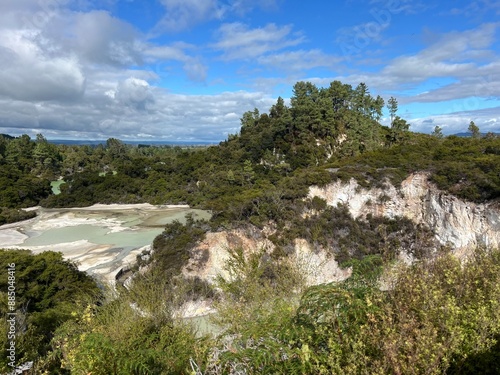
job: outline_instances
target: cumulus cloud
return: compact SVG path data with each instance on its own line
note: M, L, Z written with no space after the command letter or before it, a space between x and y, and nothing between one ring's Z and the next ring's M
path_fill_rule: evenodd
M228 0L224 1L218 0L160 0L165 9L165 13L154 29L155 33L160 33L164 31L171 32L179 32L195 26L203 22L216 19L222 20L232 14L243 16L256 8L264 10L276 10L283 0Z
M499 132L500 120L500 107L491 108L478 110L454 112L449 114L439 115L423 118L419 118L411 120L411 130L419 132L428 133L432 132L436 126L440 126L443 130L443 133L448 135L463 132L467 132L470 121L474 121L482 133L493 132Z
M453 32L445 35L435 42L429 47L414 55L410 56L402 56L395 59L382 71L384 75L402 78L406 81L410 79L416 82L430 77L449 76L460 76L471 72L476 66L476 64L468 61L468 56L473 51L481 50L488 47L492 44L498 24L486 24L477 29L461 32Z
M458 8L454 7L449 10L449 13L453 15L471 17L476 17L484 15L486 13L492 13L500 15L500 3L495 0L480 0L476 1L471 1L464 7Z
M153 46L149 47L144 50L144 55L148 61L156 63L155 69L160 76L162 72L161 62L168 61L179 61L183 63L183 69L188 79L197 82L203 82L206 80L208 67L198 58L189 55L184 51L192 48L192 46L182 43L176 43L170 46Z
M277 9L282 1L280 0L233 0L230 4L230 8L239 15L243 15L251 11L256 8L267 10L273 10Z
M81 55L85 59L93 63L116 64L124 66L128 65L141 63L140 46L137 31L129 24L110 16L109 13L102 11L93 11L88 13L79 14L75 16L73 31L75 38L71 41L76 43L75 48Z
M147 105L154 102L154 97L150 86L147 81L131 77L127 79L119 84L117 89L114 93L113 97L119 101L122 105L131 106L138 110L145 110Z
M382 70L380 77L388 78L387 82L394 88L403 82L407 84L411 82L420 83L432 78L441 77L454 77L454 82L447 84L417 95L403 99L407 102L432 102L466 98L474 96L486 98L500 96L500 78L498 57L491 47L495 40L495 34L498 24L486 24L476 29L463 32L453 32L445 35L426 49L412 56L405 56L394 59L387 67ZM471 60L471 56L478 56L482 59Z
M497 98L500 94L500 60L494 48L498 24L487 24L472 30L442 34L426 33L427 46L419 51L384 61L385 67L379 69L380 63L362 71L356 70L361 64L345 64L349 74L342 77L335 71L346 59L317 48L306 49L308 39L291 24L265 23L258 27L235 20L257 9L274 10L283 0L161 0L165 13L150 35L146 35L127 22L101 9L113 9L114 0L0 0L0 131L14 134L42 132L51 137L105 138L114 137L126 139L149 138L218 141L238 131L240 114L255 107L265 112L276 101L268 95L285 86L289 89L297 80L306 80L324 86L336 79L355 85L365 81L375 94L393 93L401 103L449 101L461 98L469 104L478 98ZM470 117L484 128L498 126L498 116L478 109L485 106L468 106L454 110L455 114L411 120L415 127L425 129L445 121L458 126L459 119ZM203 93L212 90L211 84L235 84L226 80L226 67L230 75L235 70L253 73L245 83L254 88L255 92L238 91L211 95L182 95L174 93L186 79L192 81L187 84ZM211 35L214 43L192 44L172 39L172 33L185 31L205 21L224 20ZM393 1L374 0L369 3L376 10L388 10L388 4L399 4L390 14L408 14L422 10L421 3L407 0ZM381 35L390 26L372 12L373 19L358 25L374 41L382 43ZM317 68L332 69L332 76L308 77L308 71ZM399 97L396 92L415 87L428 91ZM428 82L444 76L446 84L430 88ZM352 29L345 29L338 34L352 35ZM364 49L361 54L365 57L370 50ZM277 92L282 96L287 96L287 92ZM491 5L491 0L480 0Z
M113 95L103 93L93 96L86 96L85 100L75 103L72 107L53 102L46 103L42 106L35 106L30 103L8 101L10 105L7 111L6 101L0 100L0 132L9 131L14 125L17 129L13 134L26 132L33 135L39 132L47 135L60 134L62 130L66 136L91 139L105 139L111 137L117 137L121 139L134 139L152 137L156 139L206 141L218 142L231 134L239 131L239 114L244 110L251 110L256 107L264 112L276 101L263 93L237 92L227 92L216 95L184 95L169 93L163 90L157 90L136 79L128 79L121 84ZM145 109L135 105L148 100L149 91L154 95L154 101L147 102Z
M64 56L54 57L42 50L36 42L36 33L19 30L0 30L0 96L27 101L32 100L37 101L60 100L64 101L77 99L83 94L85 86L85 77L78 61L74 56Z
M431 36L433 41L425 48L414 54L399 56L391 60L381 69L373 73L353 73L347 76L338 76L333 78L352 84L364 82L380 91L396 91L414 88L431 80L442 77L453 78L452 82L445 85L440 85L423 93L402 97L400 103L445 101L473 96L488 97L500 95L500 77L497 53L492 49L496 39L495 34L500 24L490 23L477 28L460 32L452 32L441 35L436 41L436 35Z

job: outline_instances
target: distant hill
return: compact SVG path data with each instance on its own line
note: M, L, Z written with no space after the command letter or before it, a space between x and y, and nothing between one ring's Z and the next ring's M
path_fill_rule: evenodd
M455 136L462 137L471 137L472 134L469 132L461 132L459 133L452 134ZM496 132L490 132L493 134L497 136L500 136L500 133ZM489 133L480 133L483 137L487 135Z
M162 145L169 146L200 146L213 145L218 144L218 142L200 141L150 141L146 140L136 141L128 141L120 141L125 144L134 145L139 145L162 146ZM48 142L53 144L60 145L99 145L99 144L106 145L106 140L66 140L55 139L51 140L48 140Z

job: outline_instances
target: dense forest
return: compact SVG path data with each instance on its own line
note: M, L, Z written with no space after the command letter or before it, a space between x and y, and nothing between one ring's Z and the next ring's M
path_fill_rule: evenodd
M403 218L368 217L354 220L344 206L330 207L321 198L307 199L308 187L353 178L363 187L382 186L389 182L397 186L412 172L425 171L439 188L465 200L477 202L496 201L500 196L500 138L492 134L482 135L472 121L469 125L470 137L444 136L438 126L431 135L409 132L409 124L398 115L397 99L391 98L387 104L391 119L389 128L379 124L385 104L381 96L373 97L364 83L355 87L336 81L323 89L307 82L297 82L289 105L281 98L264 114L255 109L242 114L240 131L214 147L131 146L112 138L97 146L54 145L42 136L0 137L0 224L26 219L35 214L21 209L36 205L47 207L78 207L101 203L186 204L211 211L211 220L169 224L153 244L154 253L145 273L138 274L129 289L119 288L112 297L98 291L93 284L57 254L47 253L35 256L24 252L4 251L0 253L2 268L13 261L31 271L21 281L36 288L36 295L24 295L30 302L23 312L28 318L19 332L23 346L18 362L34 361L36 371L57 374L153 374L320 373L441 374L498 373L500 326L500 257L497 249L478 249L464 265L435 241L432 231ZM272 255L257 251L247 258L239 248L231 249L231 280L219 279L215 285L179 274L196 243L208 232L233 229L272 229L268 238L276 246ZM306 288L302 273L289 260L296 238L302 238L336 259L342 267L353 267L353 276L344 282ZM175 318L174 311L189 299L211 298L218 309L212 320L222 329L218 337L198 335L188 323ZM400 251L409 251L417 261L412 267L394 263ZM1 313L6 314L6 296L1 278ZM60 194L53 194L50 183L61 178ZM382 280L390 280L390 287L380 288Z

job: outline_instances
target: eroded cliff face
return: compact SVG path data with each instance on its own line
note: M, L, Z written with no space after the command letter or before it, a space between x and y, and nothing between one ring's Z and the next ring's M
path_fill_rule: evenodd
M384 216L391 218L398 216L406 217L419 224L423 223L435 232L437 240L442 244L449 244L459 252L477 245L484 245L496 247L500 245L500 208L498 203L477 204L463 201L438 189L428 181L427 173L417 173L409 176L398 189L387 182L385 188L373 188L368 190L360 187L356 181L352 179L348 184L338 181L323 188L312 186L309 191L309 197L317 196L326 200L328 205L346 204L353 218L363 217L368 214Z
M424 224L434 231L437 239L443 245L450 244L458 255L477 245L500 246L500 208L498 203L478 204L463 201L438 189L428 181L428 175L424 173L417 173L410 176L397 188L388 183L382 188L363 189L355 180L345 183L338 181L322 188L313 185L309 190L309 198L316 196L325 199L328 205L345 204L354 218L364 217L369 214L393 218L398 216L408 218L419 224ZM209 282L213 282L218 274L228 279L229 275L224 266L229 258L229 248L241 247L246 254L263 249L270 254L274 248L272 242L266 239L265 231L253 231L234 230L207 234L205 239L193 250L189 262L182 272L187 276L197 276ZM341 269L333 258L329 258L326 251L316 250L304 239L297 239L294 244L295 252L292 259L306 277L308 286L343 280L351 275L351 269Z
M228 250L241 247L246 255L262 249L269 254L274 250L274 244L265 238L265 234L256 229L252 231L235 230L212 233L207 233L205 239L191 252L191 256L182 273L186 276L196 276L211 283L213 283L218 274L227 279L231 277L224 266L230 257ZM332 257L327 257L326 251L315 251L305 240L297 239L294 244L295 252L290 259L298 268L305 277L307 286L343 280L351 276L351 269L341 269Z

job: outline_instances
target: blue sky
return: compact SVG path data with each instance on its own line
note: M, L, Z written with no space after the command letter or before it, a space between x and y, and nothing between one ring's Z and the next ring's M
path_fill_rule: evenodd
M471 119L484 131L500 131L500 21L500 2L492 0L435 2L415 0L349 0L343 1L245 0L2 0L0 4L0 132L16 135L43 133L48 139L103 139L114 137L126 140L219 141L239 130L241 114L256 107L265 113L278 97L291 98L293 84L304 79L324 87L334 80L355 85L365 81L373 95L380 95L386 100L393 96L398 99L400 116L410 122L412 131L431 132L437 124L448 134L466 131Z

